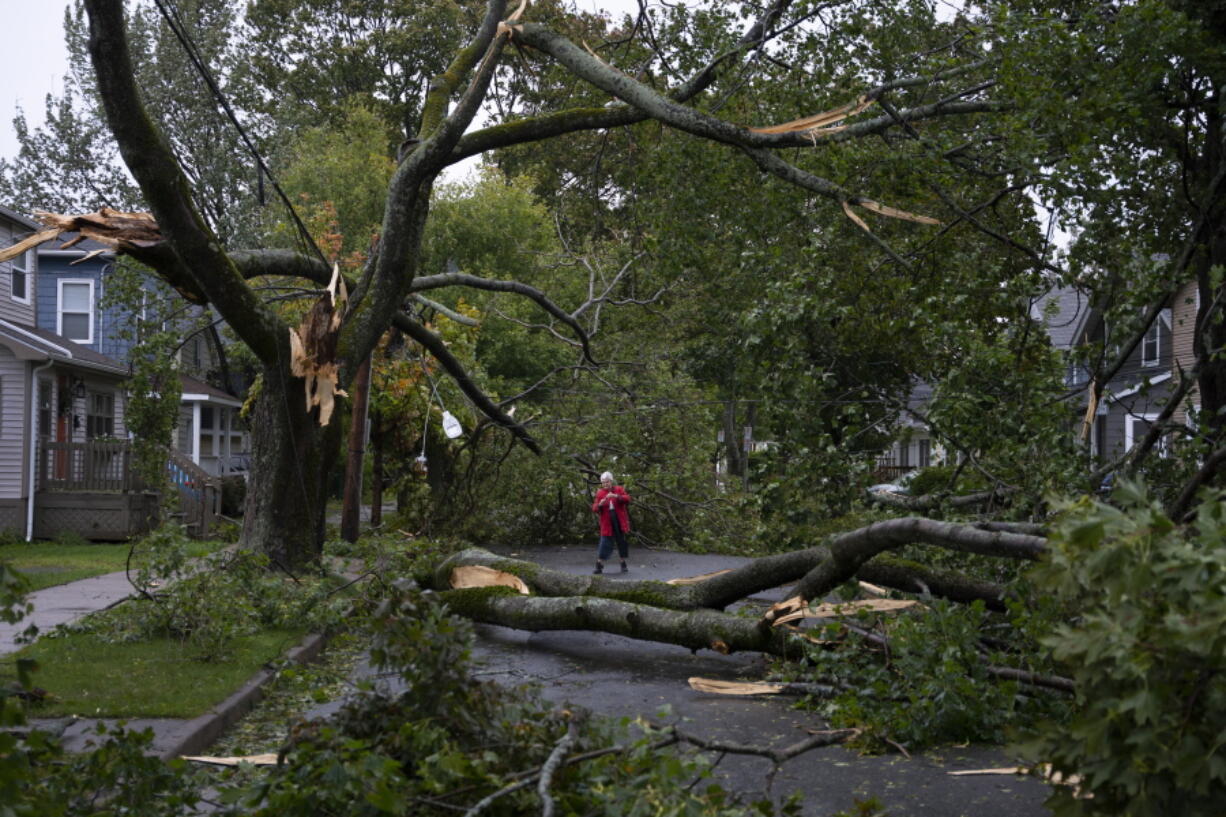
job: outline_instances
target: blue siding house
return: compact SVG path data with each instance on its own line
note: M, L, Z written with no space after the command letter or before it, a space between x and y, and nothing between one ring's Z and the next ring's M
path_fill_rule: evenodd
M41 273L37 285L38 327L64 336L103 355L128 364L134 340L134 315L128 307L106 301L107 289L116 264L115 254L103 244L67 233L38 250ZM172 443L177 450L212 476L246 472L249 461L249 438L238 415L242 400L205 382L217 359L206 334L191 329L192 320L184 319L184 340L178 355L182 393L179 427ZM166 303L179 307L182 301L161 282L151 277L145 285L147 296L142 309L161 309Z

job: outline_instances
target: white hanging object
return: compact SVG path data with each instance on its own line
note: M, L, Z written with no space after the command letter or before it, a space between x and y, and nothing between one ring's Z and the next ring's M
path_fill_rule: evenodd
M446 436L452 440L462 435L463 431L461 423L448 411L444 410L443 415L443 429Z

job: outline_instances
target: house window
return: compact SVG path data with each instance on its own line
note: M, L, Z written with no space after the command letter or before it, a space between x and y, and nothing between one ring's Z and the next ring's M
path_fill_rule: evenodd
M910 466L910 443L899 443L899 467L906 468Z
M58 334L71 340L86 344L93 343L93 282L88 280L75 281L65 280L59 282Z
M1153 413L1144 415L1130 415L1125 418L1125 451L1130 450L1142 440L1150 430L1158 415ZM1166 435L1160 437L1154 447L1154 451L1161 457L1167 456L1167 450Z
M11 296L13 300L23 303L30 303L30 276L34 260L34 250L28 250L11 261Z
M1159 366L1163 352L1161 341L1162 341L1163 327L1171 327L1171 309L1162 309L1158 317L1146 333L1142 343L1142 366Z
M922 439L918 441L918 466L921 468L926 468L930 466L931 452L931 440L927 439Z
M115 428L115 406L113 393L89 393L87 407L87 438L92 439L98 437L113 437Z

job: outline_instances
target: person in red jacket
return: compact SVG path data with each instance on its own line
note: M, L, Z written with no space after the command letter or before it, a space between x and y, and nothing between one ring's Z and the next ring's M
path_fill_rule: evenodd
M598 514L600 525L600 537L595 574L603 573L605 560L611 557L615 541L619 552L621 572L627 573L628 542L625 535L630 529L627 507L632 500L623 487L615 484L612 473L606 471L601 476L601 488L597 490L591 511Z

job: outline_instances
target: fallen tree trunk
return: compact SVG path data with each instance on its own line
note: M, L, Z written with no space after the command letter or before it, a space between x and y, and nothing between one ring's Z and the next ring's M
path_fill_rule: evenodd
M589 596L644 603L659 607L683 610L702 608L722 609L751 595L794 582L801 582L794 593L809 599L818 597L802 592L811 584L840 583L854 577L904 592L924 593L965 603L981 600L991 609L1004 609L1002 587L949 572L933 571L919 564L899 560L873 559L882 553L909 543L924 543L958 551L1030 561L1045 552L1046 540L1038 536L983 530L971 525L962 525L915 518L904 518L877 523L832 538L829 545L757 558L742 566L692 584L678 586L656 581L628 581L601 576L573 574L544 568L534 563L500 556L481 549L468 549L452 556L437 567L434 579L437 589L449 588L452 569L466 565L481 565L515 575L524 580L535 594L545 596Z
M501 587L445 591L441 596L455 613L475 621L532 631L595 630L637 639L677 645L693 650L710 649L725 654L742 651L755 651L783 657L800 657L804 650L804 637L795 629L766 626L758 620L705 609L681 611L611 599L587 596L555 597L522 596Z

